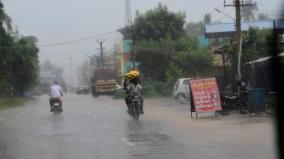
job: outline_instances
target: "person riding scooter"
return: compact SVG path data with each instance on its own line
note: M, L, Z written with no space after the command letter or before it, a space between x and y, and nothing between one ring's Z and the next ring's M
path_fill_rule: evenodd
M50 87L50 94L49 92L50 97L49 101L50 105L50 111L52 112L54 110L53 107L52 102L57 101L59 102L61 108L60 108L62 112L62 101L63 91L61 87L56 80L55 82L54 80L54 84Z
M143 102L142 91L142 84L139 77L140 76L140 72L137 70L136 69L129 71L125 76L124 82L123 83L123 87L125 91L126 89L126 94L125 101L128 108L128 113L131 101L131 92L138 92L141 100L140 111L141 114L144 114L143 106Z

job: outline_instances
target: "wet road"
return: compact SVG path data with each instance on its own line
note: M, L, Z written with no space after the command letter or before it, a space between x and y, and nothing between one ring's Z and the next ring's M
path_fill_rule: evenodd
M7 159L98 159L108 159L112 158L119 159L194 159L205 158L212 159L216 158L220 159L235 158L275 158L273 134L273 122L269 120L261 121L264 119L253 120L248 124L243 120L232 120L230 124L225 118L217 119L192 120L188 118L187 109L187 105L179 105L170 99L145 101L145 115L141 117L139 121L135 121L126 114L126 107L123 100L113 100L109 97L104 97L94 98L87 96L67 95L64 99L64 111L61 115L49 113L48 96L41 96L36 100L32 101L25 106L0 112L0 159ZM261 133L258 135L253 133Z

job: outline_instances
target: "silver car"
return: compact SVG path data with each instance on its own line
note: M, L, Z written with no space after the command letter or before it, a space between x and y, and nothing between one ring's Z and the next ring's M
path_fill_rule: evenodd
M189 84L190 78L180 78L182 79L178 79L175 84L173 88L173 92L172 94L174 98L183 103L183 102L190 101L190 89Z

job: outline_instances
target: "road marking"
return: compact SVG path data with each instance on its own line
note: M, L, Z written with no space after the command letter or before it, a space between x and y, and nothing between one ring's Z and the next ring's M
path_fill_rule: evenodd
M131 147L135 146L135 144L127 140L126 138L122 137L120 138L122 142L126 144L126 145Z

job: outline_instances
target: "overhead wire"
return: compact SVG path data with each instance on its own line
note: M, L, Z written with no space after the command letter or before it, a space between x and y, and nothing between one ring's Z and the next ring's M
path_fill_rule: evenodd
M64 45L77 42L86 40L91 39L97 38L102 36L112 34L117 33L117 31L112 31L110 32L102 33L94 35L84 37L80 38L67 41L65 41L53 43L38 45L40 47L48 47L57 46Z

